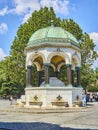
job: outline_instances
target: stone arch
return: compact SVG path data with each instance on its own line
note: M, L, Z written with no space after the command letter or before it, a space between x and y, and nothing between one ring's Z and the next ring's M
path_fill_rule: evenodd
M36 66L37 70L37 71L41 71L42 69L42 68L38 62L34 62L32 63Z
M52 58L57 55L62 57L65 61L66 64L70 64L71 62L70 58L69 57L66 53L62 52L52 52L48 55L47 60L47 62L50 63Z
M75 66L79 66L80 68L81 64L81 61L78 55L79 54L74 53L72 56L72 65L73 69Z
M26 64L26 66L30 64L31 64L31 61L33 65L34 60L38 57L40 56L42 58L43 62L43 64L46 60L44 54L40 52L34 52L36 53L32 53L28 58Z
M52 64L49 65L53 68L54 72L56 71L56 67Z

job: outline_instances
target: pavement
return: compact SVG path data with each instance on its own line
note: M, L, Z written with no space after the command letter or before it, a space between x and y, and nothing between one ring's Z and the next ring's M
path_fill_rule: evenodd
M13 106L11 106L9 101L7 100L0 100L0 130L98 130L98 102L93 102L88 104L87 107L81 108L71 108L52 110L44 110L33 109L13 108ZM15 104L15 101L14 102Z

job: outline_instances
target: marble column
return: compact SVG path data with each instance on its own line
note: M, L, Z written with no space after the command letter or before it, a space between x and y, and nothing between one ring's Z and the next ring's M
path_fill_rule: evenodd
M42 71L39 71L37 72L38 76L38 86L40 86L42 80L41 79L41 75Z
M26 76L26 87L31 87L32 85L32 65L28 65L27 67Z
M72 84L71 79L71 64L67 64L66 67L67 65L67 83L68 87L70 84L72 86L71 82Z
M71 80L73 87L74 85L74 70L72 68L71 73Z
M44 65L45 77L45 86L49 86L49 66L50 64L49 63L45 63Z
M80 79L80 67L76 67L77 80L77 87L80 87L81 86Z

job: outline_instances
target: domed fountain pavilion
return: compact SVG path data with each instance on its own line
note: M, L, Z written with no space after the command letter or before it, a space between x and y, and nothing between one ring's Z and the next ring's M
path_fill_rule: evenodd
M26 82L25 95L21 95L21 102L25 104L23 105L28 108L33 107L46 108L65 107L67 106L72 107L77 97L81 100L82 98L82 88L80 82L80 78L81 58L81 50L79 44L77 40L72 34L65 30L61 27L55 27L52 20L51 25L51 26L37 30L35 33L33 33L28 42L28 44L26 48L25 47L26 59L26 71L27 69L26 78ZM60 80L57 77L60 72L60 68L64 65L67 67L65 77L67 74L67 85L66 85ZM32 80L34 75L32 73L32 65L35 65L37 69L38 75L38 87L36 87L32 84ZM55 77L49 77L49 69L50 65L53 69L55 74ZM77 87L74 87L74 72L76 73L77 81ZM45 79L44 77L44 82L41 83L41 74L44 69L44 73Z

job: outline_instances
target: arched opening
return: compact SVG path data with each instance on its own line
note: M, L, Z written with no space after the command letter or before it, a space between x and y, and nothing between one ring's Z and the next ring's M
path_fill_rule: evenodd
M33 64L32 67L32 85L36 87L38 86L37 71L37 68L35 64Z
M73 74L72 80L73 78L73 83L72 83L74 87L78 87L80 84L80 66L81 62L80 64L80 59L78 55L76 54L75 53L72 57L72 74L73 72L72 76Z
M39 86L40 85L42 81L42 76L43 78L42 73L43 75L43 69L42 71L43 67L43 57L38 54L33 54L35 55L31 55L29 58L28 62L26 63L28 63L27 66L27 79L26 77L27 81L27 86Z
M36 65L37 69L37 70L41 70L43 65L43 60L41 56L38 56L38 57L34 59L33 63Z
M58 66L63 63L65 63L65 61L63 57L58 55L56 55L52 57L51 60L51 65L52 63L55 67L55 70L57 70Z
M50 63L51 61L51 65L54 66L55 70L54 68L54 75L52 76L57 77L58 77L59 71L58 66L62 65L60 64L65 64L65 61L63 57L58 55L56 55L52 57Z
M52 65L50 65L49 68L49 77L55 77L54 69Z
M52 59L57 59L55 60L59 59L58 60L62 59L62 60L66 61L66 64L70 64L71 63L71 59L70 59L69 55L64 52L53 52L49 54L47 58L48 62L51 62ZM57 58L58 57L60 58Z
M37 67L34 77L35 75L34 79L35 79L34 83L36 83L36 86L40 86L40 85L44 79L44 75L43 66L43 60L41 56L39 54L39 56L35 58L33 62L36 66L36 69ZM33 71L33 73L34 73L34 72Z
M67 66L66 65L62 65L60 69L60 73L58 74L58 78L62 81L63 81L66 86L67 84Z

